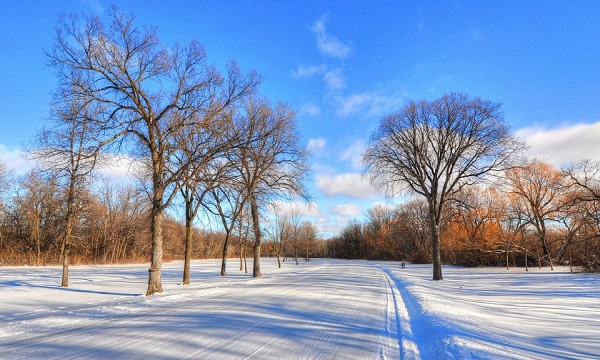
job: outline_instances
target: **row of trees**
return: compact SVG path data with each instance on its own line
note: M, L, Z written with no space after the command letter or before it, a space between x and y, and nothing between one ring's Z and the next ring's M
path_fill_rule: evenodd
M136 174L150 200L145 212L149 219L150 268L147 295L162 291L161 271L164 252L165 212L180 194L183 199L186 217L185 283L189 281L189 264L192 248L192 223L201 207L220 216L227 236L231 234L245 204L251 213L253 240L253 277L261 276L260 261L262 234L260 213L275 196L308 196L303 183L308 174L307 153L299 143L294 112L286 103L273 105L257 93L262 78L254 72L243 74L234 62L228 64L224 73L208 62L204 49L197 41L168 47L160 41L154 27L136 27L133 15L126 15L113 6L108 25L96 17L61 16L53 47L47 53L48 63L56 72L58 85L53 97L49 127L41 131L28 153L62 190L65 201L58 235L63 266L63 286L68 286L69 251L74 238L75 230L93 173L99 163L108 161L118 154L136 163ZM226 237L223 252L226 260L228 242Z
M584 161L561 170L541 161L534 160L508 170L496 182L463 188L448 199L448 204L439 224L441 233L440 250L442 260L447 263L471 266L520 266L566 264L583 267L586 271L600 271L600 179L600 162ZM430 262L433 256L428 204L425 200L415 199L392 208L380 205L369 210L364 224L353 220L329 245L334 256L349 258L385 259L405 259L417 262Z

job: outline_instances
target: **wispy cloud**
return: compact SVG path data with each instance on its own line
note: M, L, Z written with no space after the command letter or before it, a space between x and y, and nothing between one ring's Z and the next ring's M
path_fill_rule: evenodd
M334 196L339 195L364 199L373 199L382 194L375 189L367 180L362 178L361 174L357 173L344 173L334 176L321 174L316 176L316 187L328 196Z
M98 0L80 0L80 4L81 3L89 7L94 13L98 15L102 15L104 13L104 9L100 4Z
M350 45L340 40L335 36L328 33L327 30L326 25L328 18L328 14L324 15L311 26L310 30L315 34L318 48L323 54L337 58L346 58L350 54L351 50Z
M313 76L318 74L322 74L325 73L326 69L326 65L325 64L317 65L311 65L309 66L300 64L295 70L292 70L292 75L296 78L305 78Z
M302 105L299 110L299 114L304 114L310 116L319 116L321 113L321 108L316 105L312 103L308 103L303 105Z
M346 83L343 75L341 69L337 68L332 70L325 72L323 78L326 85L329 91L337 91L342 89L346 87Z
M600 122L588 124L574 124L552 129L548 129L541 127L528 127L516 131L516 136L524 139L529 146L529 156L533 158L537 158L550 163L556 166L560 166L570 162L578 161L584 159L600 160L600 126Z
M397 96L389 96L381 95L379 91L356 93L348 95L338 95L332 98L336 107L336 114L339 116L350 116L362 113L369 116L381 116L388 112L396 110L401 104L406 95L400 94Z

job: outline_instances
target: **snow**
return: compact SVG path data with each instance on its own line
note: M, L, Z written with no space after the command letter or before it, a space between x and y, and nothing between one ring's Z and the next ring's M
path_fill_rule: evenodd
M181 286L182 262L164 264L162 294L145 297L148 265L71 266L69 288L60 288L61 267L0 267L0 359L134 359L138 358L177 359L596 359L600 358L600 276L571 273L568 268L544 269L521 269L444 267L444 281L431 281L431 266L409 264L402 270L398 263L317 259L307 262L285 262L280 270L275 259L262 259L263 278L254 279L236 269L238 262L230 259L227 278L219 276L220 264L215 260L192 262L192 285Z

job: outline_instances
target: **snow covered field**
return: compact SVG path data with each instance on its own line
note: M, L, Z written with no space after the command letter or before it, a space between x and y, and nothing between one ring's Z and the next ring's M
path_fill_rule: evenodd
M600 359L600 276L569 273L567 268L533 270L444 267L444 282L431 281L431 265L409 265L401 270L398 263L315 259L308 263L287 262L278 270L274 259L263 259L263 278L253 279L238 270L236 260L230 260L227 278L219 277L219 261L195 261L192 265L192 285L180 286L182 262L166 263L163 274L164 293L145 298L148 265L92 266L71 267L69 289L59 288L60 267L20 267L0 268L0 359L353 359Z

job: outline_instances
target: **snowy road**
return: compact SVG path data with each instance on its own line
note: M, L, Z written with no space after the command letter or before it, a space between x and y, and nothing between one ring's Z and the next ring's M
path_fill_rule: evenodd
M141 265L72 267L69 290L60 288L60 267L26 267L0 268L0 359L380 359L598 359L600 352L600 276L569 273L567 269L541 270L444 268L445 281L431 281L431 265L413 265L401 270L397 263L315 259L308 263L285 263L282 269L276 269L276 260L264 259L263 278L253 279L233 268L226 278L218 276L218 261L194 261L192 268L192 286L180 286L181 262L167 263L163 273L164 294L143 297L148 267Z

